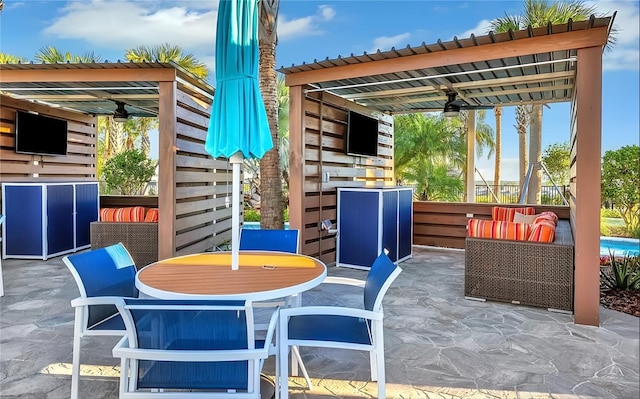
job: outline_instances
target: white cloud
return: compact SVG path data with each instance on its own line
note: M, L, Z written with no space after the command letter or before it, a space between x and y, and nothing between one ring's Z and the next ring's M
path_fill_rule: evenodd
M407 41L411 35L410 33L404 33L393 36L384 36L373 39L373 46L372 52L376 52L378 49L382 51L386 51L391 49L392 47L396 47L407 44Z
M279 39L286 40L295 37L318 35L323 34L319 24L332 20L335 17L336 13L334 9L326 5L320 5L317 10L317 13L314 15L296 18L290 20L284 15L279 15L278 20L278 26L277 30Z
M490 29L490 21L485 19L479 22L475 27L464 32L456 36L460 39L464 39L469 38L473 34L476 36L484 35L488 33Z
M613 11L618 11L614 20L615 37L616 42L613 46L611 51L605 51L603 58L603 66L604 70L639 70L639 47L640 29L639 25L640 15L639 3L636 1L599 1L591 4L597 7L597 12L606 15L613 15Z
M325 5L322 5L318 7L321 15L324 20L331 20L335 17L336 13L334 9L329 6Z
M113 49L124 49L144 44L148 45L159 44L167 42L178 45L187 50L212 50L215 40L216 10L195 11L183 6L171 6L166 8L154 7L152 2L121 1L116 3L98 0L87 2L72 2L62 9L62 15L46 28L43 33L65 39L84 40L90 44Z

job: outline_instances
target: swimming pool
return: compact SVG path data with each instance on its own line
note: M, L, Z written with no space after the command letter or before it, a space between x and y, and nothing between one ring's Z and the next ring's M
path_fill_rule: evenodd
M243 224L243 228L248 229L260 229L260 222L244 222ZM284 229L289 229L289 222L285 222L284 225Z
M638 239L627 238L607 237L601 237L600 242L600 255L609 255L610 250L614 255L622 256L626 253L633 255L639 255L640 251L640 240Z

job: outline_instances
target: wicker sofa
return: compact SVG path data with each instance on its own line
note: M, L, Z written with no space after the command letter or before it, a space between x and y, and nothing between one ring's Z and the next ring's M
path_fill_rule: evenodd
M107 206L101 207L99 221L90 223L90 236L92 249L105 247L121 242L130 253L138 269L158 260L158 207L150 206L117 206L123 203L129 205L126 201L130 201L129 197L117 197L118 202L113 205L114 200L110 197L111 203L107 202ZM101 197L101 205L103 201Z
M566 311L573 311L574 278L574 243L570 225L567 220L560 220L556 228L555 239L552 243L466 237L465 266L465 297L472 299L482 299L500 301Z
M136 222L102 222L98 221L90 223L91 249L100 248L121 242L130 253L138 269L143 267L158 260L158 223Z

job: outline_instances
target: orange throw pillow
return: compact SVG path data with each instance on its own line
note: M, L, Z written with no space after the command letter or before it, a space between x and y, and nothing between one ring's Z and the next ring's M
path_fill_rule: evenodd
M552 221L542 221L534 224L528 237L527 241L541 242L545 242L552 243L555 239L555 226Z
M158 222L159 213L158 208L150 208L147 212L146 216L145 217L144 222Z

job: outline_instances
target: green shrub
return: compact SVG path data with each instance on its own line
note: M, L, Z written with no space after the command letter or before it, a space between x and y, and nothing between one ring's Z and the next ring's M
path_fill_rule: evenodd
M154 175L157 162L147 158L141 150L131 149L118 154L106 161L102 169L102 174L108 190L118 190L121 195L142 195L147 184Z
M617 257L612 253L610 251L609 260L609 268L605 267L600 269L601 277L602 277L601 281L605 287L612 289L627 290L640 290L640 257L638 256L628 254L628 253L621 257Z
M245 209L244 216L244 221L247 222L260 222L261 218L260 214L257 210L253 209Z
M601 217L608 218L621 218L620 212L617 209L601 208Z

